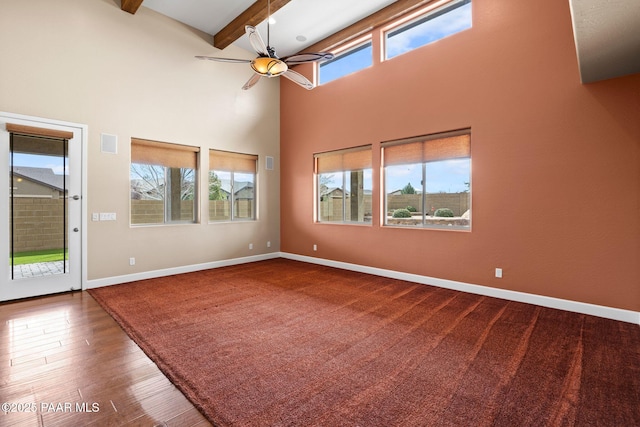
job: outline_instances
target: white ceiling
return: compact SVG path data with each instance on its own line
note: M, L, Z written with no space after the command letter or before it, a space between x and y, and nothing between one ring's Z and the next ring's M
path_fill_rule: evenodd
M582 82L587 83L640 72L640 0L563 0L570 3L577 52ZM395 0L292 0L272 15L275 23L270 26L270 45L276 48L277 54L282 57L299 52L330 35L391 4ZM242 12L253 4L256 0L144 0L142 5L212 35L217 33ZM254 51L244 35L232 44L249 51ZM257 26L260 33L267 42L266 22ZM216 52L202 52L206 56ZM299 37L304 37L304 41L299 41Z
M292 0L271 16L276 23L270 25L270 45L276 48L277 54L282 57L299 52L305 48L391 4L395 0ZM144 0L142 5L207 33L213 36L243 11L253 4L255 0ZM243 36L233 44L246 50L253 51L246 37ZM267 41L267 33L266 22L257 26L262 37ZM301 41L296 39L301 35L307 40Z
M574 32L582 82L588 83L640 72L640 0L570 0Z

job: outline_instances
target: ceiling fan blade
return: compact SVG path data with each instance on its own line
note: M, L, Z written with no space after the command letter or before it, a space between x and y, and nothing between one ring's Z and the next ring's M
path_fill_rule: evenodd
M203 60L208 60L220 62L239 63L251 63L252 61L253 60L245 59L224 58L218 57L200 56L196 56L196 58Z
M242 88L243 90L247 90L254 86L260 79L261 77L261 75L257 74L254 73L252 77L248 80Z
M308 90L314 89L314 85L305 77L299 73L289 69L281 76L285 77L299 85Z
M321 61L333 59L335 54L328 52L311 52L309 53L304 53L296 54L281 58L285 63L294 65L304 63Z
M253 48L254 48L259 55L264 56L270 56L268 52L267 47L264 42L262 38L255 27L249 25L245 26L245 31Z

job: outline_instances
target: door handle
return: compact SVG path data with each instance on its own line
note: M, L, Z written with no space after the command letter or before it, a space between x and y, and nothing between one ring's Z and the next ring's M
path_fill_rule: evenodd
M80 198L80 196L79 195L75 195L71 198L73 198L73 200L79 200Z
M76 227L72 230L75 232L79 232L79 228L77 227Z

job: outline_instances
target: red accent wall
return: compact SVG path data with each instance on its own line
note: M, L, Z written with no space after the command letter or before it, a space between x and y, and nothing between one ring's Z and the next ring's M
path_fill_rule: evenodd
M640 311L640 74L584 85L580 83L568 1L548 0L529 2L502 0L473 0L473 28L307 92L285 80L281 82L281 251L286 252L625 309ZM313 153L368 144L373 144L374 206L380 206L380 141L472 127L472 232L390 228L381 226L380 209L374 209L373 226L317 224L313 219ZM494 268L503 268L504 278L494 278Z

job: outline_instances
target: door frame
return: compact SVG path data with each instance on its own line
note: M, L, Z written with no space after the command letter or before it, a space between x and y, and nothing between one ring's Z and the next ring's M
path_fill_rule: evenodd
M0 160L1 164L9 165L9 150L4 148L9 146L9 139L10 135L6 128L7 123L29 126L62 130L73 132L75 138L79 139L80 147L80 187L79 191L80 199L80 210L79 221L80 235L79 260L80 266L79 283L73 283L74 287L80 285L79 289L85 290L87 281L87 261L86 257L87 239L87 218L86 176L88 129L87 125L51 119L4 112L0 112ZM8 260L10 249L9 236L9 210L7 202L7 208L0 208L0 258L6 254ZM2 289L5 280L9 280L9 286L21 282L10 280L10 267L8 262L4 262L0 259L0 301L29 297L30 295L11 294ZM0 200L8 201L10 196L10 182L7 175L6 179L0 179L0 183L5 181L8 185L0 185ZM68 224L71 229L72 224Z

